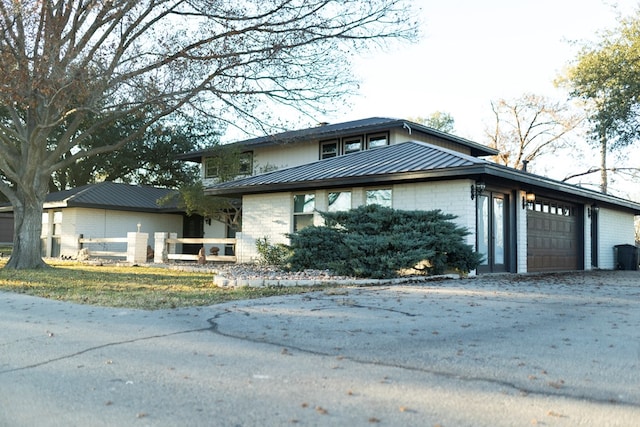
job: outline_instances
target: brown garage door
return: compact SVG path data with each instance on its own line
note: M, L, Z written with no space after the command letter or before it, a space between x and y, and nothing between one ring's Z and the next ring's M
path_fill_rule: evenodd
M577 210L577 206L555 201L538 200L528 207L527 216L527 269L531 272L537 272L571 270L577 270L581 268Z

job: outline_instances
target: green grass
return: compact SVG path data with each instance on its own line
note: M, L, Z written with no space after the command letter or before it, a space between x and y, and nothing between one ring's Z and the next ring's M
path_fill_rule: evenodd
M327 288L327 286L307 287L277 287L226 289L213 285L213 274L202 272L187 272L155 267L128 267L108 265L102 266L94 266L70 262L49 263L53 268L40 270L8 270L0 269L0 290L83 304L152 310L156 309L211 305L230 301L309 292ZM4 265L6 259L0 262L0 266Z

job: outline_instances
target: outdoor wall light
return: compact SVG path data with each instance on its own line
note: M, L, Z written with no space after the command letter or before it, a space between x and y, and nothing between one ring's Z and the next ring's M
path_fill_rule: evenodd
M595 203L591 205L587 210L588 217L591 218L592 216L592 214L597 214L597 213L599 210L599 205L598 207Z
M536 199L535 196L536 195L532 192L526 192L525 196L522 197L522 209L526 209L528 205L529 206L532 206Z
M470 196L472 201L473 200L478 196L485 190L486 186L485 182L479 181L474 184L472 184L470 188L471 192Z

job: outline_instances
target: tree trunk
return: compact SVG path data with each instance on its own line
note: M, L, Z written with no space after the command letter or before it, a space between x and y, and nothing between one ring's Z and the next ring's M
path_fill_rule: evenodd
M42 220L43 204L46 194L39 197L33 194L28 198L23 191L17 191L19 203L13 206L14 210L14 229L13 250L10 259L4 268L13 269L32 269L47 268L48 266L43 260L41 254L41 242Z
M607 194L608 188L607 157L607 140L605 132L601 131L600 136L600 158L601 162L600 171L600 189L602 193Z

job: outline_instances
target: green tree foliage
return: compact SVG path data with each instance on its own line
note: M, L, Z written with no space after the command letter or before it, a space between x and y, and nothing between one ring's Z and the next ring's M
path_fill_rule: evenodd
M5 179L0 181L0 190L13 205L15 222L14 249L6 268L46 268L40 255L41 213L53 174L84 159L119 149L141 137L150 126L179 111L187 115L201 115L242 128L265 129L271 120L275 105L311 114L324 111L357 89L357 82L348 65L353 54L392 40L413 40L418 29L409 0L250 0L228 1L190 0L0 0L0 106L5 112L0 120L0 171ZM113 123L135 123L135 132L113 133L114 139L100 138L110 130L123 129Z
M454 132L455 121L452 115L446 112L436 111L426 118L422 117L410 118L408 119L416 123L419 123L432 128L446 133L450 133Z
M178 117L175 124L168 121L156 122L141 135L119 150L81 159L52 173L50 191L59 191L92 183L106 181L112 181L169 188L175 188L194 184L199 177L200 167L177 159L175 155L196 150L204 146L217 144L218 132L209 122L195 121L189 118ZM135 132L142 123L136 119L128 120L124 119L116 122L110 127L96 135L97 141L89 143L95 146L105 145L114 140Z
M468 231L454 223L455 216L443 213L439 210L429 211L402 211L376 205L367 205L350 211L321 213L325 221L325 226L310 226L290 235L292 254L290 261L292 270L311 269L330 269L336 274L360 277L383 278L393 277L402 269L409 269L424 262L428 274L440 274L450 268L465 272L476 268L481 258L470 245L463 243Z
M212 197L204 195L204 187L201 181L197 181L190 184L182 185L174 195L170 195L159 202L163 204L174 204L179 208L184 209L187 215L192 215L196 214L208 219L212 219L221 222L230 227L236 230L241 230L241 200L232 198L220 197Z
M599 41L585 45L559 82L569 88L571 96L581 100L585 103L591 125L592 140L600 149L601 164L599 169L601 174L601 191L607 193L607 154L610 149L617 149L628 146L640 136L640 9L632 16L621 19L618 27L603 33Z

